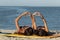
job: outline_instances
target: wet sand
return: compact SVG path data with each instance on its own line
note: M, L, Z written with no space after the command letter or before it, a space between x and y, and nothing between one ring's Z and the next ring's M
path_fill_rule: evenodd
M24 38L16 37L12 37L0 36L0 40L60 40L60 37L54 38ZM0 29L0 32L5 33L13 33L17 30L6 30ZM51 32L55 32L60 33L60 30L50 30Z

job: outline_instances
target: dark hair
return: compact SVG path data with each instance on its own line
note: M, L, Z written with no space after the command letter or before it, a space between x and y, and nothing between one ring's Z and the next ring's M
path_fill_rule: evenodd
M47 32L46 31L41 29L42 30L35 30L35 32L34 33L39 36L48 36Z
M22 26L19 27L20 29L24 27Z
M33 34L33 29L30 27L26 29L24 33L24 35L25 35L29 36Z

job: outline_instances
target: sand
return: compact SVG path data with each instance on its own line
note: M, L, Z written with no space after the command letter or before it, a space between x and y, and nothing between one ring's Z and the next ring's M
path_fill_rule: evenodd
M16 37L12 37L0 36L0 40L60 40L60 37L54 38L24 38ZM8 30L0 29L0 32L7 33L14 33L16 31L14 30ZM49 30L51 31L60 33L60 30Z

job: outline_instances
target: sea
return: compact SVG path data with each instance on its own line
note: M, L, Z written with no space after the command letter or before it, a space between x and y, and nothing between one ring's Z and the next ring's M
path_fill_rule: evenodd
M50 30L60 30L60 7L37 7L23 6L0 6L0 29L4 29L15 30L16 28L15 23L15 19L24 12L26 12L27 11L32 13L32 14L37 11L41 13L41 15L42 13L47 22L48 28ZM30 17L31 16L26 16L28 15L24 16L19 20L19 25L21 26L25 26L26 25L31 27L32 23ZM44 24L42 20L39 16L35 16L36 21L36 25L39 26L44 26Z

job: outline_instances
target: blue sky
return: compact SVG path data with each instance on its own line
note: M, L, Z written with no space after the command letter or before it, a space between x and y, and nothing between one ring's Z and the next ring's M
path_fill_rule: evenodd
M60 6L60 0L0 0L0 6Z

